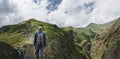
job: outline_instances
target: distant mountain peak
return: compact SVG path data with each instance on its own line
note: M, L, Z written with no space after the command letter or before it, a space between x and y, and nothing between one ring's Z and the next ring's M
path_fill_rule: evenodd
M99 25L95 23L90 23L87 27L94 26Z

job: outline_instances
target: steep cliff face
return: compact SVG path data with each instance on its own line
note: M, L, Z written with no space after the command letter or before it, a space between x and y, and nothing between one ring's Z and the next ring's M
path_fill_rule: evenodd
M73 39L74 37L73 41L80 46L81 46L89 53L90 53L90 49L92 45L93 41L94 43L94 38L96 37L104 31L107 31L105 30L112 26L113 23L114 25L115 21L112 21L104 24L98 24L92 23L87 26L88 27L81 28L67 27L63 27L62 29L66 31L70 30L71 28L73 31Z
M92 59L120 59L120 18L118 19L117 20L108 31L104 32L104 33L99 35L99 36L96 37L96 40L92 46L91 51L91 55Z
M39 21L38 21L34 19L30 19L30 20L19 23L20 24L10 25L4 26L0 28L0 42L3 42L8 44L16 49L17 49L24 55L21 57L24 57L24 59L34 59L35 57L35 49L33 45L33 36L37 30L39 25L43 26L43 30L46 34L47 38L47 45L45 49L45 56L44 54L45 59L87 59L89 58L83 48L75 44L73 40L72 42L73 37L72 37L73 32L69 31L68 32L63 30L55 25Z

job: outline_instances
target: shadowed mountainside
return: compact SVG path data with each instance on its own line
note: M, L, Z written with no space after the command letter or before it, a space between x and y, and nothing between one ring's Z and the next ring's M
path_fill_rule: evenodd
M0 58L3 59L18 59L19 55L18 56L17 50L16 50L12 47L5 43L1 42L0 43Z

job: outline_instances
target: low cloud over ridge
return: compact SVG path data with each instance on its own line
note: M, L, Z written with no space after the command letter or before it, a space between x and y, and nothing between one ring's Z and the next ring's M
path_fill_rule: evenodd
M120 0L70 0L72 1L68 0L0 0L0 26L2 26L4 25L17 23L22 21L27 20L31 18L33 18L43 21L51 23L56 24L59 26L65 26L82 27L86 26L90 23L96 23L100 24L108 22L113 20L119 17L120 15L120 5L119 7Z

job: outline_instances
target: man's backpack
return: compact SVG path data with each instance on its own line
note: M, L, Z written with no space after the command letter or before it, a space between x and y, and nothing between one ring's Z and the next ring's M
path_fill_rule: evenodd
M41 49L43 46L42 34L42 33L39 34L38 32L38 40L37 38L38 45Z

